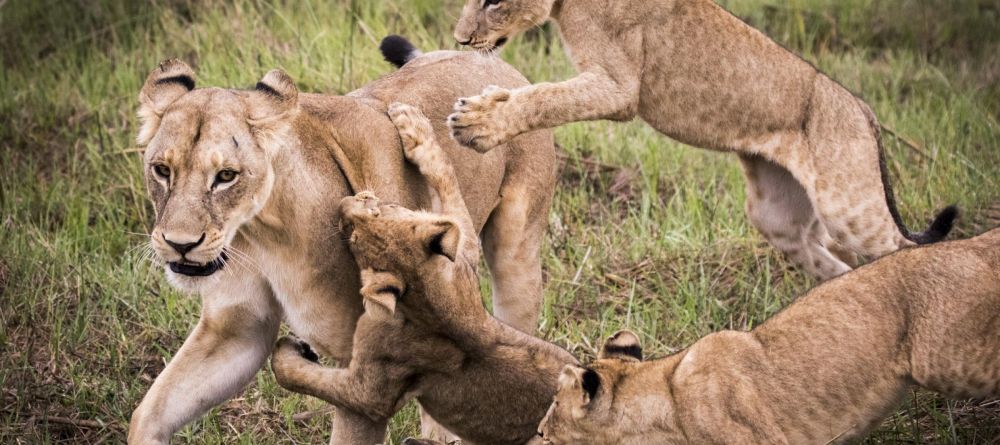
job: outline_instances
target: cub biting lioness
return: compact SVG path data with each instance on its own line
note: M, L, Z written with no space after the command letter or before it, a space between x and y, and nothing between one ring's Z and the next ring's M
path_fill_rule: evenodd
M902 251L817 287L750 332L720 332L706 336L684 351L656 361L641 361L641 350L635 335L625 331L612 336L598 360L587 367L567 366L560 377L560 389L540 429L546 444L845 444L864 436L898 405L913 384L956 398L1000 397L1000 228L975 238Z
M436 144L430 122L416 108L396 103L388 109L403 142L406 158L415 164L439 199L443 214L413 211L393 204L382 204L372 193L362 192L341 202L342 229L360 269L365 310L357 325L349 368L327 368L307 359L308 349L287 337L280 340L272 357L272 367L279 384L288 389L313 396L364 415L381 424L414 396L429 415L468 444L524 444L537 439L536 428L556 390L556 380L563 366L577 361L566 351L514 329L490 316L482 304L477 273L481 252L475 228L460 193L454 171L442 148Z

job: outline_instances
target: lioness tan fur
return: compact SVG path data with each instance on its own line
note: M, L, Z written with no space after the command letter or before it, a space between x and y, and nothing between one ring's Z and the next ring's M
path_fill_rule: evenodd
M482 152L523 132L579 121L599 119L630 120L638 116L667 136L693 146L738 153L747 179L747 212L752 222L774 246L807 271L824 280L852 269L859 255L873 259L901 248L941 240L949 231L956 212L951 207L939 215L926 233L910 233L900 219L889 183L880 142L880 126L870 107L842 86L709 0L489 0L467 0L454 34L458 42L489 52L516 34L552 18L558 25L564 42L581 75L560 83L544 83L513 89L491 86L480 95L459 100L449 121L455 139Z
M349 368L328 368L303 357L301 346L287 336L278 343L271 362L278 383L291 390L308 394L370 417L374 422L383 423L414 396L425 411L468 444L523 444L537 440L536 428L555 392L556 382L563 365L577 362L568 352L510 327L490 316L482 304L477 273L481 253L472 220L461 197L451 164L435 141L431 124L416 108L396 103L388 110L399 130L406 153L440 197L442 213L415 212L396 205L382 204L373 193L364 192L342 200L342 223L361 272L365 309L354 336L354 352Z
M432 203L421 175L405 165L397 131L385 112L392 99L416 104L437 121L435 131L446 138L445 118L457 96L473 94L492 82L514 87L528 84L518 71L499 61L456 52L432 52L408 61L402 68L346 96L299 93L285 72L271 71L250 91L215 88L194 88L194 71L181 61L166 61L151 72L140 93L140 143L145 145L146 180L157 218L149 239L174 285L201 294L203 304L200 321L159 376L132 415L129 433L130 443L166 443L177 429L241 390L251 380L272 350L282 320L320 352L345 363L350 357L356 321L363 311L357 266L337 228L339 200L365 189L403 205L426 208ZM538 254L554 186L554 146L550 132L537 132L515 140L496 153L482 156L451 143L444 147L457 167L457 178L477 232L481 233L496 292L496 315L520 329L534 330L541 297L541 275ZM382 442L385 426L340 409L334 420L333 444Z
M540 430L549 444L810 444L849 443L863 437L899 404L914 384L954 398L1000 397L1000 228L975 238L904 250L820 285L750 332L720 332L706 336L683 351L663 359L643 362L635 334L621 332L609 341L600 359L587 367L567 366L560 378L560 389Z

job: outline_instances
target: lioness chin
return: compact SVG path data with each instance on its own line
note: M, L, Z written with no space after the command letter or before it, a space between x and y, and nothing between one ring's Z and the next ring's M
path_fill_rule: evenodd
M972 239L904 250L820 285L750 332L722 332L710 334L679 353L655 361L641 361L641 350L636 335L624 331L609 339L599 360L585 367L567 366L560 378L560 388L540 429L547 444L848 444L863 437L898 406L914 384L952 398L1000 397L1000 228Z
M287 73L272 70L251 90L196 88L194 70L178 60L165 61L150 73L140 93L138 142L145 146L145 176L156 217L149 239L172 284L200 294L203 306L198 324L156 380L130 418L129 443L166 444L174 432L215 405L240 392L267 360L283 320L320 352L345 362L350 359L355 324L362 311L358 270L341 234L337 232L339 199L363 190L372 190L384 198L411 207L428 207L432 201L423 178L405 165L396 128L385 114L388 102L401 100L421 106L436 122L435 130L448 142L444 120L457 96L473 94L492 82L514 87L528 84L516 70L498 60L450 51L422 54L400 37L385 41L383 51L400 69L346 96L300 93ZM551 132L538 132L516 139L495 154L480 156L449 142L445 148L457 168L458 179L476 231L482 235L495 292L495 313L519 329L534 330L541 299L541 272L538 254L554 187L555 152ZM332 442L370 444L383 441L385 425L345 410L337 410Z
M287 337L279 341L271 362L277 381L283 387L317 397L384 423L413 397L423 409L466 444L519 445L537 441L536 429L556 389L556 380L563 365L577 362L568 352L508 326L491 317L482 304L477 273L481 253L474 226L460 194L451 164L435 141L430 122L414 107L396 104L388 111L399 128L407 158L416 165L440 198L441 213L415 212L397 205L381 203L374 194L365 192L341 201L342 226L362 273L365 312L359 320L354 339L355 350L348 368L328 368L311 361L301 354L308 349ZM433 443L412 440L408 443Z
M631 120L637 115L663 134L691 146L738 153L747 180L746 209L751 221L770 242L801 268L824 280L850 270L862 257L875 258L908 246L944 239L957 212L951 207L942 211L924 233L912 233L905 228L895 205L881 145L880 126L870 107L843 87L710 0L467 0L454 34L458 42L489 52L516 34L551 19L558 23L563 42L581 75L563 82L539 84L512 89L492 86L477 96L460 99L448 121L455 139L482 152L526 131L593 119Z

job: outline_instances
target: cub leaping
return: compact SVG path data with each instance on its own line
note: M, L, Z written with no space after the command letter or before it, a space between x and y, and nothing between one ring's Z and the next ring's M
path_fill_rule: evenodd
M606 119L626 121L638 116L669 137L694 146L738 153L747 179L747 211L752 222L772 244L803 268L824 280L848 271L856 262L856 255L879 257L904 247L938 241L946 236L958 211L952 206L941 211L925 233L909 233L898 214L885 167L878 123L870 107L849 91L710 0L661 0L647 1L467 0L455 32L457 41L483 51L494 50L513 36L550 18L558 22L563 40L581 75L560 83L544 83L513 89L489 87L479 96L460 99L448 121L456 140L483 153L525 131L587 120Z

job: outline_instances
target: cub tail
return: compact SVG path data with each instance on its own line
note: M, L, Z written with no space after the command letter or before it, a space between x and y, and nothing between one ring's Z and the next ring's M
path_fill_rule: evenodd
M860 106L868 121L877 143L879 166L885 199L888 209L895 224L905 238L919 245L930 244L943 240L952 229L955 220L959 214L958 206L952 205L948 206L939 211L928 228L922 232L910 232L903 222L898 210L890 181L885 152L882 139L881 126L870 107L858 98Z
M423 53L404 37L397 35L389 35L382 40L379 48L385 60L391 63L398 68L400 68L413 59L421 55Z
M922 232L912 233L903 232L906 237L919 245L934 243L940 241L946 237L953 227L953 224L959 213L958 208L954 205L946 207L938 212L928 229Z

